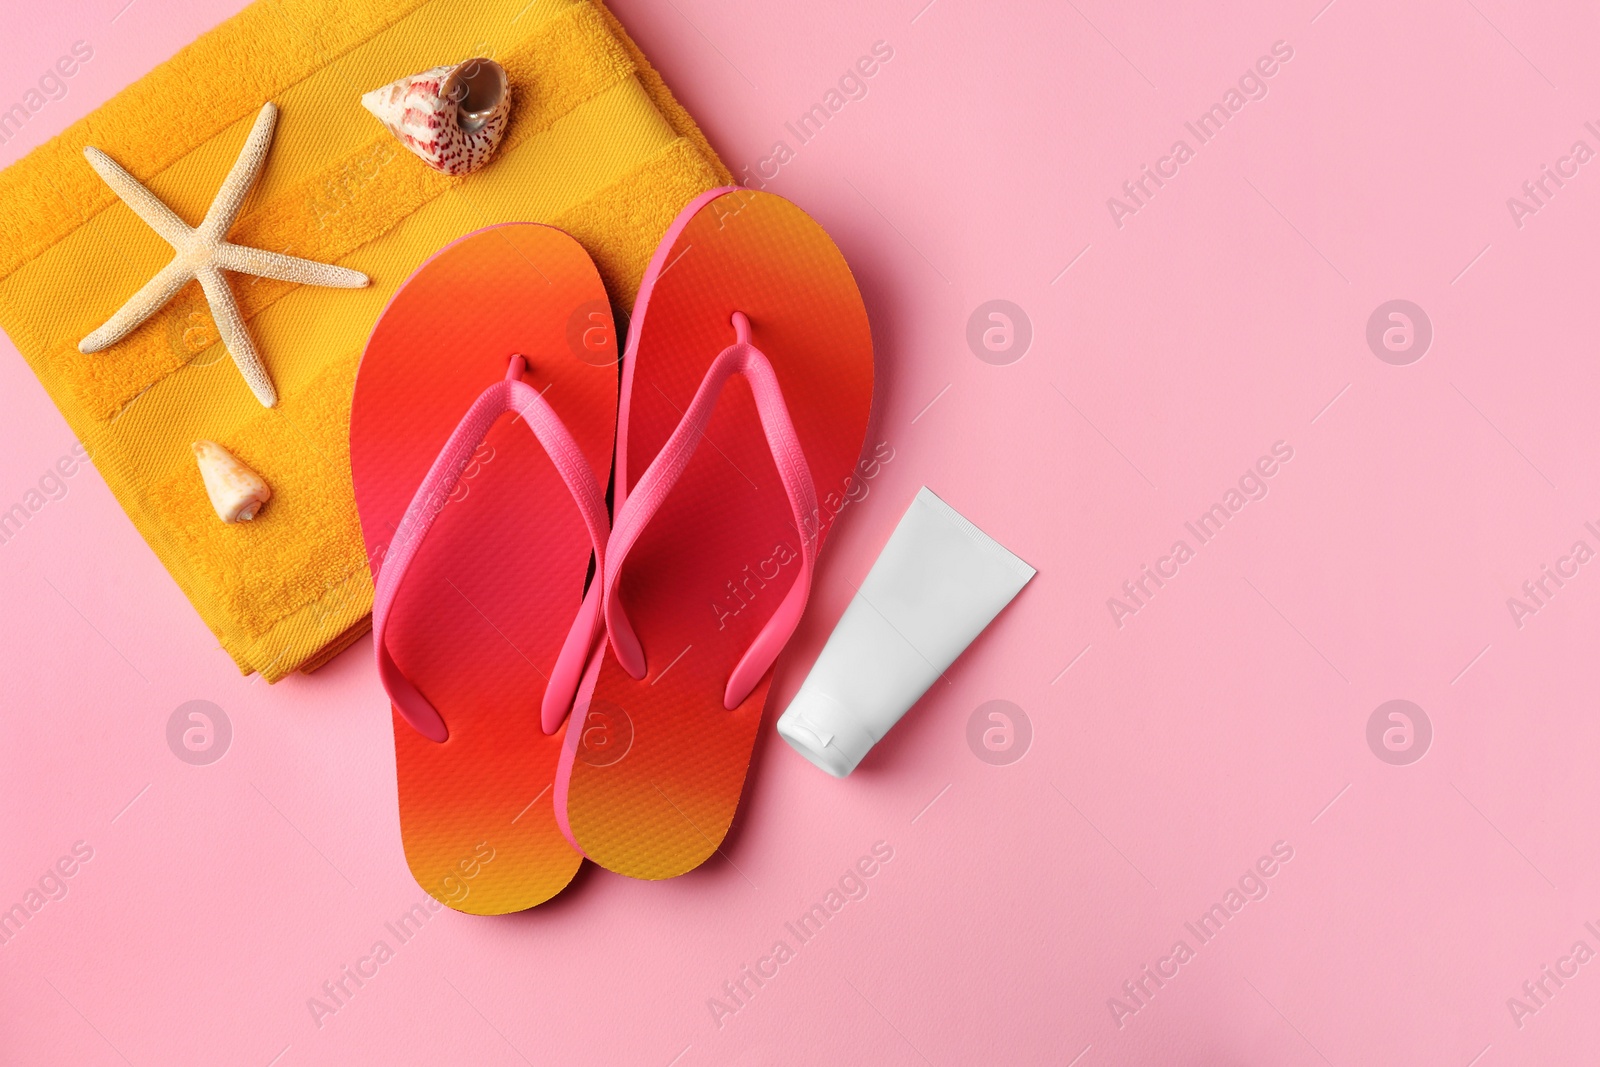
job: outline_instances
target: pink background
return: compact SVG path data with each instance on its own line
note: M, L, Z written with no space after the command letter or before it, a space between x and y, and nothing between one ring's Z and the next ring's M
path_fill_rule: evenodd
M1592 562L1519 627L1505 603L1600 521L1593 236L1600 225L1600 162L1589 163L1519 228L1505 202L1600 120L1593 5L1482 0L1007 4L616 0L618 13L737 172L785 140L796 153L769 184L819 217L856 267L879 338L879 438L895 452L831 543L809 618L780 668L773 704L783 706L904 506L925 483L1040 569L1033 584L849 781L830 781L765 731L740 822L719 859L670 884L639 884L591 868L555 903L499 921L440 913L403 946L383 926L421 898L398 848L389 715L364 642L320 673L271 686L238 676L90 469L0 549L0 657L6 742L0 749L0 907L10 906L80 839L94 856L0 953L0 1058L13 1063L135 1064L564 1063L710 1064L897 1063L1481 1065L1574 1063L1600 1045L1600 963L1589 962L1518 1026L1506 1002L1600 923L1597 631L1600 579ZM0 155L10 163L239 7L234 0L34 3L6 25L5 107L79 38L95 57ZM0 510L20 500L74 440L21 358L0 357ZM1241 512L1119 629L1105 602L1158 557L1277 440L1294 454ZM1172 142L1280 39L1294 57L1120 229L1105 204ZM894 857L813 941L719 1026L706 1002L759 957L878 840ZM172 710L193 698L216 702L233 723L232 747L210 767L180 763L164 739ZM1035 335L1024 358L1000 367L977 359L965 341L968 316L992 298L1024 308ZM1435 338L1420 362L1390 366L1367 347L1367 317L1394 297L1425 308ZM1397 697L1419 704L1433 726L1431 749L1406 767L1380 761L1365 738L1373 709ZM1032 722L1031 749L1005 767L980 761L966 742L969 716L990 699L1015 702ZM797 148L786 128L880 39L895 55L813 141ZM1294 855L1208 945L1185 930L1280 840ZM306 1001L382 938L395 956L319 1029ZM1107 1003L1182 938L1195 955L1131 1016Z

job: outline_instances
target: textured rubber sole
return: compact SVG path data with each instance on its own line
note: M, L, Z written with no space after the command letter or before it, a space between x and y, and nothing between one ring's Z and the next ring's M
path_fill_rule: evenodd
M622 578L621 597L646 652L647 676L632 679L607 651L564 747L556 797L569 838L590 858L612 871L640 878L669 878L697 867L719 848L737 809L770 683L771 672L735 710L723 707L723 691L735 663L782 599L796 572L800 542L747 385L735 380L726 390L686 471L631 553ZM733 340L732 313L743 310L752 324L753 342L773 364L821 500L845 489L865 441L873 387L872 343L865 308L844 257L818 224L792 203L772 194L720 188L693 201L669 231L644 278L624 364L616 508L676 426L712 361Z
M551 795L564 732L546 736L538 714L545 683L580 603L591 558L591 543L571 495L526 424L508 414L495 424L443 507L397 598L388 643L397 664L438 709L450 732L443 744L427 740L397 714L393 715L400 827L407 862L421 888L454 909L482 915L522 910L552 897L569 883L582 860L556 825ZM572 433L601 487L609 477L616 422L618 377L615 336L604 287L588 254L565 232L535 224L503 224L465 236L425 263L397 293L374 328L357 375L352 415L351 464L364 539L375 571L402 515L445 440L482 390L505 376L511 354L522 353L529 363L523 379L540 391Z

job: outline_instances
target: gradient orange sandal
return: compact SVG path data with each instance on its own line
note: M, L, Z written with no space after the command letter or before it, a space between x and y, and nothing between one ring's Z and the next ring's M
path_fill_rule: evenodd
M775 662L806 605L815 561L827 528L817 495L845 491L864 444L873 390L872 339L861 295L840 251L817 223L785 198L735 187L707 192L688 205L668 231L646 272L636 305L623 370L613 529L602 570L609 648L580 693L557 775L556 810L570 841L603 867L638 878L667 878L695 868L717 850L735 817Z
M385 309L368 342L357 376L351 422L351 463L359 515L375 579L373 639L380 677L391 699L402 842L410 870L428 894L459 911L495 915L536 906L566 887L582 861L557 826L551 795L563 737L561 726L603 632L598 581L585 596L592 556L602 562L609 528L603 493L611 462L617 410L616 343L604 286L587 252L567 234L540 224L502 224L468 235L437 253L410 277Z

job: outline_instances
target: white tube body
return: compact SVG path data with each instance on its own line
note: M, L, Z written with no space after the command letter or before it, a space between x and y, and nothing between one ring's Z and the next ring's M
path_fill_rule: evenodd
M793 700L777 722L778 734L810 761L837 778L846 776L1037 572L923 486L889 538Z

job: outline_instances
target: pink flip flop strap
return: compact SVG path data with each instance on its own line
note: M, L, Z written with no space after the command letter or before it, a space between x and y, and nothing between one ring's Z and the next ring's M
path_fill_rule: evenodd
M486 389L463 416L415 493L388 546L375 582L373 614L374 645L380 678L395 708L420 734L438 743L447 740L448 729L437 709L395 663L385 641L400 588L427 535L474 454L500 416L513 410L526 422L551 459L577 505L594 546L599 574L603 572L608 526L604 499L581 449L541 393L519 379L526 363L520 354L512 357L506 378ZM566 638L543 695L540 724L547 734L555 731L570 708L589 653L600 633L599 582L593 582Z
M774 370L768 358L750 342L749 319L738 311L732 316L737 340L717 355L677 427L627 496L613 526L604 569L604 613L611 646L620 664L635 678L645 677L646 663L642 646L623 608L618 592L621 571L632 548L665 500L692 458L726 382L740 374L750 383L762 427L790 506L801 546L799 572L781 604L749 646L729 676L723 703L730 710L739 706L768 671L797 626L809 596L817 550L817 503L813 480Z

